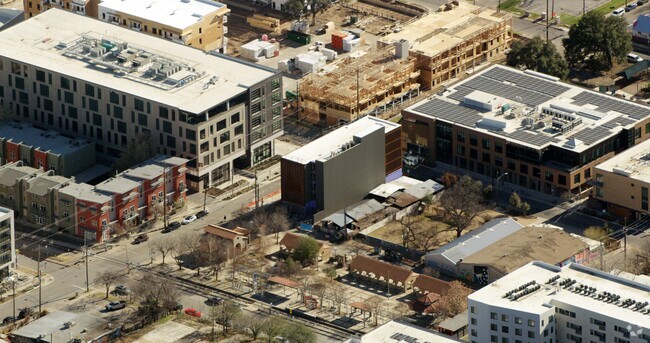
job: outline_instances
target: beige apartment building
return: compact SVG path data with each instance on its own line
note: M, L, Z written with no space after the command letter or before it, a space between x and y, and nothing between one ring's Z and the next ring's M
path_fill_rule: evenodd
M41 173L34 177L21 183L23 196L22 207L22 215L24 220L32 224L45 226L55 223L59 217L55 211L56 203L54 196L54 190L60 189L74 182L73 179L66 178L62 176L56 176L53 171Z
M129 142L144 135L150 137L157 153L189 159L186 183L189 189L196 190L218 185L230 180L233 169L256 164L274 155L274 139L282 135L282 77L278 71L215 53L208 53L142 34L125 28L58 10L52 9L1 32L0 43L0 100L13 108L14 119L32 123L42 128L93 141L97 157L109 163L127 150Z
M645 141L600 164L595 167L595 175L594 186L589 203L591 207L604 210L616 216L627 218L628 222L650 214L648 203L648 194L650 187L650 141ZM644 127L645 134L650 134L650 123Z
M32 17L51 8L55 8L90 17L140 32L204 50L218 50L225 53L227 27L223 25L227 22L227 15L230 11L225 4L208 0L24 0L25 18Z

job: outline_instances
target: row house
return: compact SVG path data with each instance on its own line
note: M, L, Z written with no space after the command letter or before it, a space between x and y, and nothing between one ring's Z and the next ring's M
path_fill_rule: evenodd
M59 189L75 182L71 179L56 175L51 171L40 173L34 177L24 181L21 185L23 189L22 210L23 220L30 224L44 226L58 223L58 216L56 216L56 210L57 205L54 198L55 190Z
M12 163L6 164L0 167L0 206L5 207L14 211L16 217L19 217L21 213L23 194L23 187L21 187L23 180L27 180L34 177L40 173L40 170L29 166L25 166L22 161L17 161Z

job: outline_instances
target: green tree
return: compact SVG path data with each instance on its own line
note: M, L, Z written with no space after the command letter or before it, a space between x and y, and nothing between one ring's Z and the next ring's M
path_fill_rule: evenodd
M295 322L285 327L283 334L287 341L291 343L316 343L316 337L315 333L311 329L300 323Z
M531 208L530 204L526 202L522 202L518 208L518 209L523 216L526 216L528 212Z
M482 203L483 199L483 184L479 181L474 180L470 177L466 175L461 177L457 183L445 191L441 198L440 204L443 210L443 214L446 220L451 226L456 233L458 238L461 236L463 231L470 226L473 222L485 208Z
M632 48L631 43L631 34L627 32L627 22L623 17L615 16L606 16L603 14L592 11L586 14L574 25L570 29L568 37L563 39L563 43L565 50L565 57L570 67L578 69L587 69L596 72L606 71L611 69L615 61L623 61Z
M266 339L268 343L273 342L275 338L283 333L288 324L285 320L274 317L270 317L264 321L261 331L266 335Z
M568 69L567 64L563 57L559 54L554 44L543 40L538 35L528 42L516 41L512 44L510 52L507 55L507 64L517 68L525 68L534 70L543 73L565 79L568 74Z
M315 261L318 256L320 248L319 244L314 238L310 237L301 237L298 242L296 247L291 254L293 259L302 263L311 263Z
M153 157L156 154L153 140L148 133L144 133L137 136L129 142L126 149L115 163L114 167L118 170L124 170Z
M512 209L514 210L518 210L520 207L522 203L522 201L518 193L514 192L513 192L510 197L509 199L509 203Z
M286 13L290 18L291 19L300 19L305 9L304 3L303 0L289 0L283 4L282 7L282 11Z
M327 9L331 4L332 6L332 1L330 0L308 0L309 8L309 10L312 16L312 25L316 25L316 18L317 14L321 13Z
M608 236L611 232L611 230L607 227L594 226L590 226L583 231L583 235L588 238L599 241L604 238Z

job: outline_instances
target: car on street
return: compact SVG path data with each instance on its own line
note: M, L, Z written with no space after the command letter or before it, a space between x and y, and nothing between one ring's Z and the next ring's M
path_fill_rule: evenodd
M172 309L174 311L179 311L183 310L183 305L181 303L177 303Z
M638 0L637 3L638 6L640 6L648 2L648 0Z
M134 239L133 244L139 244L148 240L148 235L145 233L139 235Z
M162 233L168 233L177 229L181 227L181 223L177 221L173 221L175 222L168 223L167 227L162 230Z
M113 292L115 294L122 295L126 295L131 293L131 290L127 287L124 285L116 285Z
M3 326L4 325L10 324L15 322L16 320L13 316L9 316L4 318L2 324L3 322Z
M202 314L201 313L201 312L193 308L188 308L184 310L184 313L192 317L195 317L200 318Z
M211 306L215 306L219 305L224 302L224 299L216 296L214 296L209 298L205 301L206 305Z
M633 63L637 63L643 61L643 57L642 59L639 55L633 53L629 53L627 56L627 58L628 62Z
M183 225L189 224L193 222L197 219L197 216L195 215L191 215L186 217L185 217L182 222Z
M201 211L200 211L195 215L197 219L199 219L208 215L209 213L209 211L207 210L203 210Z
M623 8L619 8L615 10L612 13L613 16L623 16L624 12L625 14L625 9Z
M122 300L120 301L115 301L111 302L105 306L106 311L113 311L126 308L126 301Z
M629 12L635 9L636 7L637 9L637 3L630 3L625 7L625 11L628 12Z

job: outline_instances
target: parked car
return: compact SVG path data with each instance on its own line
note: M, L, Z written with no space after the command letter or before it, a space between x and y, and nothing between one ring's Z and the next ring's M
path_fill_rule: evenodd
M627 58L628 62L633 63L637 63L643 61L643 57L642 59L639 55L633 53L629 53L627 56Z
M18 316L18 320L26 318L32 315L33 311L31 308L27 307L20 309Z
M133 244L139 244L148 240L148 235L145 233L141 233L143 234L138 235L133 242Z
M17 319L12 316L8 316L3 319L3 325L5 325L13 323L16 321L16 320Z
M167 227L162 230L162 233L168 233L177 229L181 227L181 223L177 221L173 221L175 222L168 223Z
M224 302L224 299L214 296L209 298L205 301L206 305L210 306L214 306L219 305Z
M131 293L131 290L127 287L124 285L116 285L113 292L115 294L122 295L126 295Z
M637 3L638 6L640 6L648 2L648 0L638 0Z
M201 312L193 308L188 308L186 309L185 309L184 313L190 316L200 318L202 314L201 313Z
M637 9L637 4L635 3L630 3L625 7L625 11L628 12L634 10L636 7Z
M183 310L183 305L181 303L177 303L172 309L174 311L179 311Z
M183 225L189 224L193 222L197 219L197 216L195 215L191 215L186 217L185 217L182 222Z
M621 16L625 13L625 9L623 8L619 8L615 10L612 13L613 16Z
M126 306L126 301L122 300L120 301L115 301L111 302L105 306L107 312L108 311L113 311L121 309L124 309Z
M209 213L209 211L207 210L203 210L201 211L200 211L195 215L197 219L199 219L208 215Z

